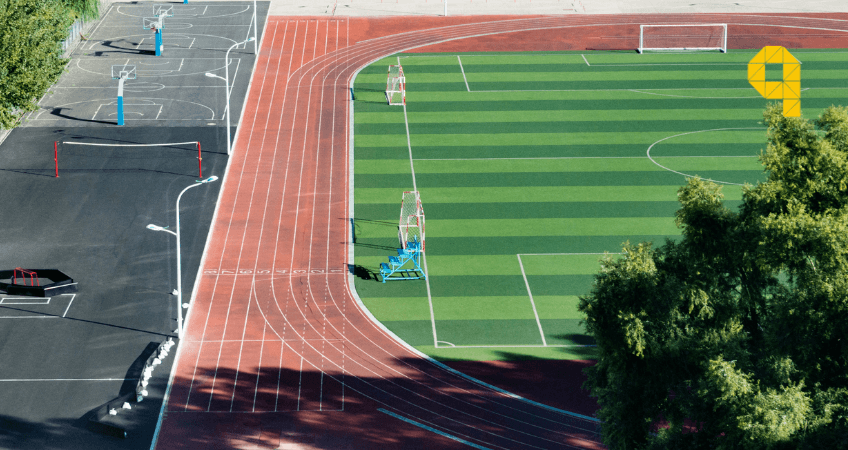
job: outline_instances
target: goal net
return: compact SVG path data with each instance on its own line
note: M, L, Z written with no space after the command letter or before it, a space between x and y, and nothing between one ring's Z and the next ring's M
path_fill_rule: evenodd
M198 141L171 143L141 144L65 141L56 141L50 150L54 165L55 177L59 177L61 172L66 173L99 171L104 172L131 172L146 171L167 174L203 177L203 167L200 143Z
M405 79L402 66L400 65L390 65L388 69L386 92L387 101L389 105L405 105Z
M639 53L646 51L701 51L718 50L722 52L727 52L727 24L678 24L676 25L640 25Z
M425 243L425 218L418 191L405 191L402 196L402 200L399 224L399 238L402 248L406 249L410 242L419 242L421 246L421 251L424 251Z

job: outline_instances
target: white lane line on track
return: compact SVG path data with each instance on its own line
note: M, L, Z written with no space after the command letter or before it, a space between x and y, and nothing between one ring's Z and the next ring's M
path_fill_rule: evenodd
M301 313L303 316L303 312L301 309ZM288 317L288 315L284 315L284 317ZM279 302L276 302L277 305L279 305ZM420 394L414 393L415 394L420 396ZM306 318L304 315L304 319ZM296 209L299 210L299 208ZM285 321L288 322L288 320ZM454 409L453 407L452 409ZM279 308L278 309L279 311ZM263 314L264 316L264 313ZM313 348L314 350L314 347ZM478 383L479 385L479 382Z
M245 242L250 224L254 201L254 195L256 194L257 182L260 177L256 176L252 176L253 183L250 192L250 198L248 202L248 208L244 223L242 230L242 237L237 260L240 266L243 258L245 247ZM214 390L221 359L223 347L223 344L219 350L218 360L215 367L215 373L209 395L209 406L207 409L211 408L211 403L214 396ZM223 334L226 335L226 331L228 327L229 318L229 314L232 309L232 303L235 292L235 282L230 294L230 297ZM258 154L258 158L256 161L256 168L261 167L263 153L260 148ZM271 94L272 98L276 91L276 78L279 71L279 62L283 62L281 57L278 61L278 69L275 74L275 80L274 87ZM267 126L263 133L262 143L264 143L267 131ZM263 219L267 206L267 195L263 212ZM255 270L257 261L254 254L254 268ZM308 34L308 25L304 35ZM276 148L273 157L276 158ZM264 220L262 220L262 225L264 228ZM244 161L247 162L247 154ZM296 25L295 36L297 32L297 27ZM305 39L304 41L304 49L305 47ZM269 187L271 182L269 179ZM248 142L248 149L250 147ZM270 118L270 114L267 116Z
M481 450L491 450L487 447L484 447L462 439L421 423L392 412L380 407L378 411L403 421L421 428L435 433L447 438Z
M218 272L220 272L224 263L227 247L230 237L230 232L233 227L233 220L235 216L235 209L238 204L238 201L233 201L225 234L218 263ZM201 336L206 336L207 331L212 310L214 306L218 284L221 280L220 276L216 276L209 299L209 308L207 312L207 316ZM191 398L191 393L194 386L202 350L202 344L196 359L194 372L191 380L184 410L188 410L188 406ZM273 59L268 58L265 69L263 72L263 80L260 89L258 101L261 101L262 96L268 71L268 67ZM236 186L235 197L237 200L241 190L241 183L244 178L244 162L242 162L242 170L238 172L239 176ZM254 116L250 127L250 131L249 135L252 136L254 127L260 108L256 107L254 111ZM278 24L275 24L274 31L272 35L272 43L276 39L276 35L278 30ZM245 161L250 148L250 140L245 151ZM228 161L228 170L232 163L234 158L232 155ZM287 31L287 24L284 33L284 38ZM229 177L226 177L225 182L229 181ZM223 187L220 195L223 197Z

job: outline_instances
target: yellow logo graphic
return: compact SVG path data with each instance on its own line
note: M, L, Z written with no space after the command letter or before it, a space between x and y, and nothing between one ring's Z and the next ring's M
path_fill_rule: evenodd
M751 59L748 64L748 81L765 99L783 99L783 115L787 117L800 117L801 113L800 100L800 79L801 63L782 46L766 46ZM783 81L766 81L766 64L783 64Z

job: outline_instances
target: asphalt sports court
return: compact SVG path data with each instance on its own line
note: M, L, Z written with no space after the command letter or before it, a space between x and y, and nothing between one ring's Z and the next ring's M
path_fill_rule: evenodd
M67 126L69 120L75 125L116 123L118 81L112 79L112 66L135 66L137 78L126 82L124 89L125 121L130 126L224 126L226 107L224 55L230 47L253 36L256 29L252 2L216 3L193 3L187 4L173 4L173 17L165 17L162 32L163 48L161 56L156 57L154 33L142 28L143 20L153 16L154 8L164 4L145 3L133 4L115 3L97 26L73 53L67 72L40 103L41 109L26 117L29 126ZM230 52L229 82L231 87L232 118L238 118L247 87L241 80L250 78L254 57L254 41L234 48ZM262 18L267 10L267 2L258 2L264 7L259 13L259 29L263 26ZM207 72L222 78L208 77Z
M592 356L593 339L585 334L577 308L578 296L588 294L601 257L621 253L621 243L661 242L680 236L673 217L679 206L676 193L687 177L697 176L722 184L727 206L734 208L741 204L743 185L764 181L766 176L756 156L766 147L762 113L767 103L747 82L747 64L759 50L733 50L728 53L632 53L600 51L522 53L400 54L378 61L361 71L356 80L355 153L355 208L356 263L367 276L357 282L357 291L374 315L411 345L436 358L486 360L529 358L582 359ZM399 281L382 284L378 268L396 248L400 192L411 190L419 187L426 216L428 281ZM792 49L802 63L803 109L806 118L815 119L826 106L847 104L846 50ZM387 65L402 63L407 83L407 107L388 106L380 90L385 84ZM781 66L774 63L769 79L781 80Z
M0 218L4 232L4 267L58 268L78 282L79 293L40 298L0 295L0 324L3 330L0 379L0 448L54 448L149 449L161 408L173 357L167 358L150 379L147 398L116 418L129 431L126 441L90 431L87 419L99 408L115 398L133 392L151 348L175 334L177 311L172 291L176 288L175 237L145 229L149 223L174 228L175 202L180 191L198 180L198 145L155 145L198 141L202 147L203 176L224 176L227 161L224 80L204 76L207 71L224 78L224 54L231 45L253 35L253 2L174 4L175 17L166 20L163 57L154 56L153 33L141 29L142 17L152 16L153 3L114 4L72 54L67 70L40 103L41 109L25 116L23 125L13 130L0 149L0 186L6 195L6 212ZM181 202L182 269L184 301L190 301L221 185L219 181L188 191ZM238 122L255 59L251 44L231 51L230 79L233 129ZM116 127L118 81L111 78L111 65L137 65L138 77L125 84L126 126ZM269 3L259 2L258 20L260 40ZM59 178L55 176L54 145L58 140ZM117 144L123 147L73 145L66 142Z
M749 160L764 132L712 133L714 126L741 128L756 120L766 102L746 91L744 113L723 117L731 108L720 107L745 83L743 64L726 54L740 73L711 61L651 61L655 64L701 64L727 86L705 86L716 99L692 99L700 73L675 66L680 98L666 96L662 86L644 84L659 71L625 59L636 45L634 20L684 21L691 16L608 17L625 25L592 26L582 18L454 18L380 19L275 17L270 20L206 258L186 336L179 353L157 442L164 448L205 448L221 441L232 447L421 448L422 444L443 448L597 448L597 420L570 409L579 395L580 375L543 386L527 382L527 373L541 380L537 350L506 345L531 345L545 356L587 357L565 347L585 336L561 336L562 317L527 319L531 295L556 314L575 314L568 310L597 266L597 253L612 252L628 237L673 237L674 192L683 182L683 173L711 174L718 181L743 182L761 176ZM433 263L431 298L440 315L422 314L427 306L426 283L351 279L394 252L399 194L411 185L411 161L428 211L428 256ZM845 31L803 37L818 19L787 18L795 28L789 34L779 17L760 17L757 27L731 25L731 48L758 48L764 45L824 48ZM392 338L351 295L352 286L390 327L433 355L476 373L467 359L529 359L494 365L523 373L524 377L486 376L477 364L477 376L525 396L524 400L449 370ZM358 70L391 55L410 61L408 120L381 102L386 66ZM510 32L510 50L551 52L550 46L621 50L620 54L587 52L547 55L557 59L528 61L539 55L512 55L522 62L468 52L469 48L502 51L505 40L484 35ZM817 89L841 91L827 55L845 56L825 51L804 53L822 56ZM450 333L449 321L485 310L499 310L468 327L476 333ZM390 319L407 316L437 330L421 340ZM580 114L561 107L569 89L585 95ZM675 99L689 119L669 120L670 111L656 97ZM594 160L601 133L620 134L600 154L614 158ZM598 78L593 94L580 84L603 73L617 73L617 80ZM534 70L539 64L580 71L580 76ZM716 154L716 148L741 137L747 146ZM575 141L548 147L539 140L552 134ZM493 337L492 328L523 327L521 341L507 331ZM732 16L704 15L703 22L740 22ZM617 116L623 111L648 115L640 122ZM666 163L662 169L646 155L651 143L658 143L654 160ZM373 115L353 127L352 110ZM585 28L585 33L551 33L549 29ZM552 187L541 201L527 202L527 197ZM561 281L576 274L574 286L561 291ZM625 90L610 92L612 81L627 83ZM350 84L357 73L357 84L351 106ZM729 201L738 201L738 188L730 187ZM728 168L725 155L744 162ZM522 92L530 85L554 92ZM413 47L430 55L403 54ZM519 323L508 322L520 307ZM563 209L561 193L572 195ZM476 292L462 290L466 279ZM590 225L599 218L607 228Z

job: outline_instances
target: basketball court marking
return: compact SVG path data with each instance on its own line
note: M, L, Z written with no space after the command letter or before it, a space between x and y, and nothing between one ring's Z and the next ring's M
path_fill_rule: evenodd
M55 301L51 306L51 300L55 297L36 298L14 297L0 297L0 311L5 309L10 310L17 310L26 312L37 313L36 315L0 315L0 319L42 319L65 318L77 294L73 293L71 294L60 294L62 297L70 297L66 306L63 311L60 305L56 305ZM19 306L27 306L32 307L32 310L24 310ZM19 308L10 308L6 305L17 305ZM53 305L59 307L58 311L54 311ZM13 300L8 303L7 300ZM59 311L63 312L59 315Z
M74 382L78 381L83 382L104 382L127 381L138 381L138 378L48 378L33 378L31 379L0 379L0 382Z

